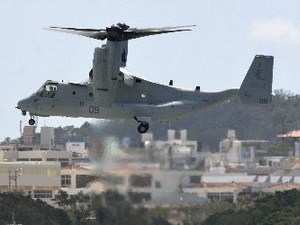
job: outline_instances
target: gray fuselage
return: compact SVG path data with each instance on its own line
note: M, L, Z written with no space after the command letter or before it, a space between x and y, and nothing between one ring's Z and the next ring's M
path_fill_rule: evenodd
M153 121L166 121L175 120L225 100L231 98L238 93L238 89L232 89L221 92L217 92L213 93L188 90L173 87L150 82L140 78L132 76L132 86L125 84L121 77L118 81L117 88L113 104L109 108L101 107L94 102L93 89L92 84L88 83L80 84L76 83L48 81L35 93L28 98L22 100L18 103L18 107L24 111L28 111L30 115L47 116L58 116L77 117L94 118L117 119L130 119L142 117L149 118Z

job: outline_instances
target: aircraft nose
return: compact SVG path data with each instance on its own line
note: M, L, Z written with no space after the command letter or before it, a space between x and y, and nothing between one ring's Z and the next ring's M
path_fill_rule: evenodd
M30 99L29 98L25 98L25 99L20 100L17 105L18 105L17 108L21 110L25 110L25 111L29 109L30 101Z

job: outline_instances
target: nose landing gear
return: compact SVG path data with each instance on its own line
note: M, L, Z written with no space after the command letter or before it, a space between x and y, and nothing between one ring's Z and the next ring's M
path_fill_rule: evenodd
M30 120L29 118L28 124L32 126L33 125L36 123L36 120L35 120L33 115L30 115ZM25 116L26 116L27 112L24 110L20 110L22 111L22 115Z
M29 124L30 125L34 125L36 122L33 115L32 117L31 115L31 117L28 122Z

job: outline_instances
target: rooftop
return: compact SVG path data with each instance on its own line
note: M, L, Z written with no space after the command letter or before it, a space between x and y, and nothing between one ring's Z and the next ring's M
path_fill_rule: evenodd
M292 131L291 131L285 134L278 134L277 137L281 137L290 138L288 137L293 138L300 138L300 130L294 130Z
M188 188L246 188L250 186L242 183L230 182L214 183L210 183L202 182L198 184L194 184L187 187Z

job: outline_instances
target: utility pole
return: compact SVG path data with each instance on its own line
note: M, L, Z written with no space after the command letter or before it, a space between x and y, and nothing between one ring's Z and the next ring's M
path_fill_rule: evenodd
M8 172L9 186L8 191L11 192L11 180L14 180L15 184L15 191L17 191L17 184L18 186L17 180L19 176L22 176L22 168L17 168L14 170L14 174L11 173L13 172L9 170Z
M8 176L9 182L8 191L10 194L11 190L11 171L8 171Z

